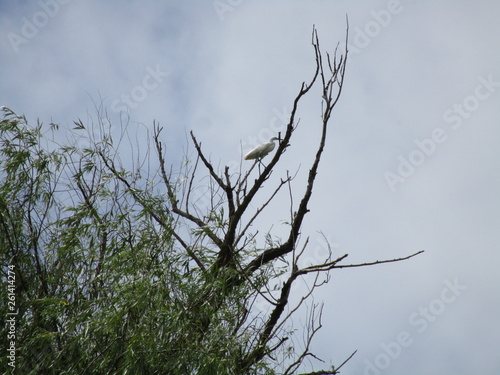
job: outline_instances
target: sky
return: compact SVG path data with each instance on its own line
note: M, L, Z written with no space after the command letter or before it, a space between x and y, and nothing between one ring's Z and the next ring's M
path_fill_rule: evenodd
M308 260L321 259L326 253L325 236L337 256L349 254L345 264L403 257L421 250L426 252L406 261L372 267L334 270L330 283L317 291L313 300L324 303L323 325L310 349L327 363L338 366L356 349L357 353L343 368L342 374L388 375L497 374L500 367L500 296L500 238L500 157L498 143L500 139L500 1L261 1L239 0L192 1L94 1L66 0L12 1L0 0L0 103L33 121L54 122L69 132L77 118L89 124L99 110L108 112L110 130L118 135L125 123L139 150L146 148L154 120L161 124L169 162L175 165L194 149L188 145L188 132L193 131L212 161L224 165L237 166L243 153L284 129L287 117L302 82L311 79L315 66L310 34L315 24L323 51L333 52L339 42L339 52L345 51L346 14L349 21L349 54L344 90L332 116L327 144L302 234L309 237ZM300 124L275 178L288 171L299 171L292 187L298 201L320 134L321 95L313 90L299 109ZM281 232L280 220L286 220L289 199L281 197L260 225Z

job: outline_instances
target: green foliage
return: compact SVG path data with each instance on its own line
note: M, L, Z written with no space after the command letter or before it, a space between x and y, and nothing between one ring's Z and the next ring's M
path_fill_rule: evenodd
M19 374L238 374L238 362L248 347L249 332L238 330L246 313L246 302L251 291L248 286L235 287L229 284L231 270L211 277L194 268L184 249L175 244L172 230L175 226L165 195L156 189L153 180L142 181L126 170L116 166L110 140L87 148L49 142L41 124L30 126L25 118L5 109L0 128L0 245L2 257L2 276L6 278L8 265L14 266L16 279L16 305L18 309L16 339L16 368ZM222 230L226 224L223 211L214 214L213 228L206 228L205 232ZM203 245L193 249L205 263L215 262L216 252L203 252ZM272 373L264 363L258 363L244 373ZM255 284L267 283L265 275L256 273ZM50 126L51 140L57 139L58 126ZM80 119L76 124L76 131L86 130ZM1 368L7 368L6 355L1 355ZM6 316L6 308L2 304L1 315ZM2 300L6 301L6 291L2 289ZM207 235L201 231L198 236Z

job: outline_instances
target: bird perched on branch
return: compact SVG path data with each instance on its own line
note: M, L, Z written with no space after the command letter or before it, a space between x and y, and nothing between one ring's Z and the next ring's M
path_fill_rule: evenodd
M264 143L256 147L245 155L244 158L245 160L258 159L259 161L268 154L275 148L275 144L274 142L275 140L279 140L280 139L276 137L272 137L267 143Z

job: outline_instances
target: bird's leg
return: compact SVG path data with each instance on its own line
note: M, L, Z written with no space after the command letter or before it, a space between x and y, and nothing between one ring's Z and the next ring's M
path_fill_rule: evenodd
M260 165L262 165L264 169L265 168L267 167L262 163L261 158L258 159L259 165L259 175L261 174L260 169Z

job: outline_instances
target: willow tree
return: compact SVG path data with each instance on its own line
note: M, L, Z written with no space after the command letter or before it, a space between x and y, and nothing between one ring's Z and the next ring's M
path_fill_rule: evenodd
M121 161L119 145L106 130L108 122L104 111L97 111L96 123L76 121L75 134L95 134L88 129L97 126L102 137L89 136L87 146L77 141L61 145L58 126L52 123L48 130L40 124L30 125L26 119L4 107L1 125L0 243L3 260L2 273L5 281L14 279L13 288L3 290L2 301L14 294L14 304L2 306L2 316L15 316L15 355L13 359L2 356L2 368L15 369L24 374L297 374L306 359L318 358L311 350L312 338L321 326L322 305L310 304L308 324L299 336L304 338L301 346L293 343L293 316L335 269L366 266L407 259L419 253L402 258L354 264L345 263L347 255L333 253L317 263L301 267L299 260L308 253L307 236L301 233L315 185L333 111L340 98L345 78L347 58L347 34L344 54L334 51L333 55L322 53L317 34L313 29L312 41L315 63L312 78L299 87L286 128L264 164L259 160L242 165L237 173L228 167L217 168L205 154L200 141L191 133L194 155L177 169L167 163L168 157L162 141L162 126L154 122L151 146L145 156L136 158L131 167ZM314 86L320 86L322 118L314 129L320 135L316 148L308 151L313 157L302 193L296 196L291 194L294 177L288 172L282 176L272 175L299 127L298 108ZM282 213L288 235L276 240L269 231L259 242L259 223L269 206L281 193L290 197L290 204ZM292 299L289 293L296 281L307 274L314 275L303 297ZM336 367L322 370L321 374L337 374L341 364ZM146 164L156 155L156 163Z

